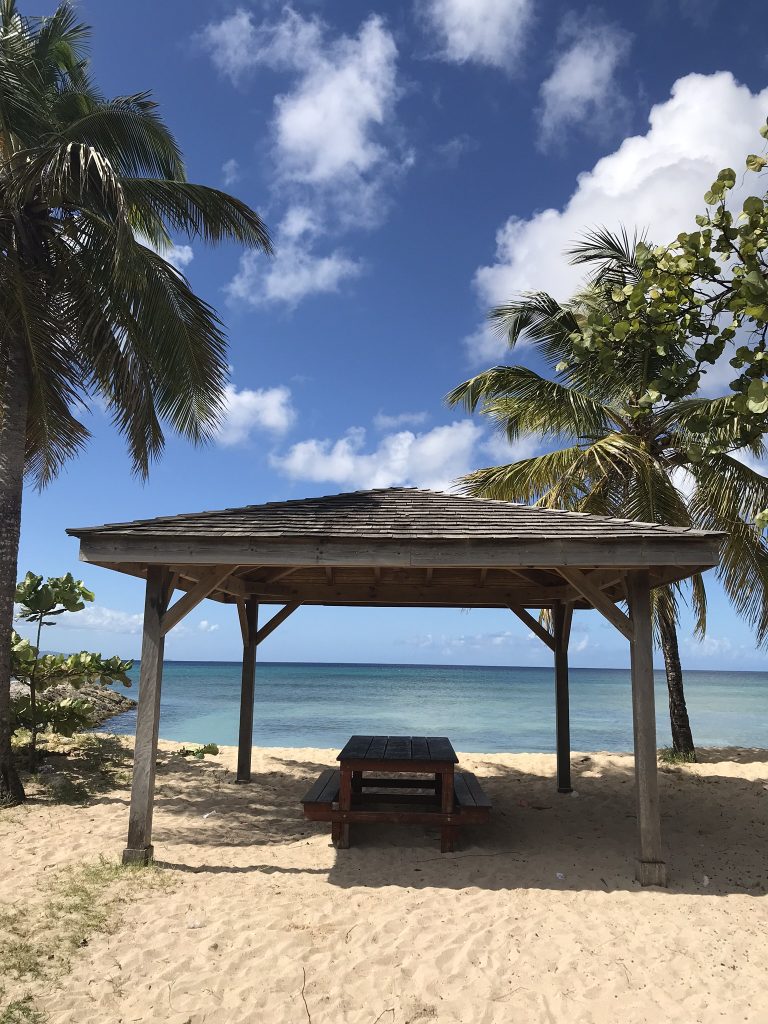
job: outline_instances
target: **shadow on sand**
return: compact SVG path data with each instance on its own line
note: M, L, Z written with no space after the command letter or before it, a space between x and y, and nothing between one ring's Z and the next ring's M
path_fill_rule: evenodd
M601 766L585 755L573 760L575 795L558 795L553 779L509 768L476 755L471 766L478 774L494 806L490 825L464 829L460 846L454 855L440 855L438 830L420 826L352 826L352 849L334 852L332 866L303 867L292 864L291 848L330 831L328 826L303 820L299 801L307 787L328 764L270 757L274 770L255 773L249 785L235 785L232 774L216 761L189 761L173 754L162 754L158 767L155 826L156 862L172 871L195 873L326 875L330 884L344 888L356 886L461 889L471 887L491 889L630 890L639 888L634 879L636 831L634 781L631 759L619 757ZM670 872L669 893L762 896L768 891L765 851L768 839L768 795L765 776L751 780L681 767L661 767L659 775L664 835ZM765 751L727 751L730 761L745 764L767 761ZM203 847L200 860L178 847ZM707 752L702 761L716 762L723 751Z

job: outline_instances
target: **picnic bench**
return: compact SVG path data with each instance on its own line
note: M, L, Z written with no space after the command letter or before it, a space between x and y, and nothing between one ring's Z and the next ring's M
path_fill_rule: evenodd
M448 737L400 736L352 736L337 757L340 768L323 771L301 801L306 819L330 822L332 840L337 849L349 848L351 823L387 823L432 825L441 828L441 852L452 852L462 825L487 823L492 805L473 772L455 771L458 759Z

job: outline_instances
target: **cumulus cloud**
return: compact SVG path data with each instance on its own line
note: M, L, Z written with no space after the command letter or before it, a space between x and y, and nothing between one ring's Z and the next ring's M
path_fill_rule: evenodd
M276 260L262 271L256 253L245 253L228 293L257 305L267 302L294 304L309 295L337 290L343 281L362 273L362 264L335 248L323 252L322 238L354 228L370 228L379 223L387 210L387 187L412 161L412 155L399 150L395 138L394 112L400 89L397 80L397 46L382 18L372 14L360 26L356 34L332 37L321 18L301 14L287 5L276 20L257 21L252 12L242 9L205 28L200 38L218 70L239 83L252 68L265 67L291 75L290 87L275 98L271 128L275 192L286 204L286 213L276 235ZM314 212L310 222L296 231L296 222L310 209Z
M616 121L617 116L627 105L616 78L616 72L629 51L630 37L626 32L609 25L578 21L568 18L560 34L561 46L552 72L540 87L539 140L544 149L562 137L564 131L576 125L583 125L592 132L601 132Z
M374 418L373 423L377 430L390 430L404 426L418 426L424 423L428 418L427 412L423 411L417 412L405 412L392 415L379 412Z
M532 0L421 0L419 7L429 29L437 36L439 43L438 57L447 61L462 63L472 62L507 70L513 69L518 61L527 32L532 19L533 7Z
M278 303L294 306L308 295L337 292L344 281L357 277L363 271L363 263L348 256L339 250L320 255L314 248L322 240L322 228L315 214L306 207L293 205L288 210L276 232L276 256L268 262L256 251L247 251L241 255L238 272L225 289L230 298L255 307Z
M131 613L94 604L87 604L83 610L75 613L63 613L57 620L57 624L65 628L133 635L141 633L143 625L143 616L138 613Z
M241 175L239 162L234 158L230 158L222 164L222 175L225 186L230 186L239 180Z
M204 619L198 622L197 627L197 631L204 633L211 633L220 629L219 624L209 622L208 620Z
M528 290L547 290L561 300L570 296L582 281L583 269L570 266L563 252L586 230L594 226L647 228L651 240L670 241L677 232L693 225L695 214L703 209L703 195L722 166L742 167L745 153L753 151L768 102L768 88L755 95L726 71L710 75L691 74L675 82L669 99L651 108L647 133L625 139L617 149L579 177L575 191L562 209L545 209L528 218L510 217L497 232L495 262L477 269L474 282L483 310ZM480 362L499 357L505 350L505 342L482 328L465 340L471 359Z
M447 491L455 485L456 478L472 469L475 447L483 430L470 420L462 420L418 434L407 430L385 435L373 449L366 450L366 432L364 428L352 428L340 439L309 439L295 444L283 455L272 455L271 462L276 469L290 478L364 488L413 485Z
M221 445L230 446L239 444L248 440L253 430L265 430L276 435L284 434L295 421L296 413L292 404L290 389L284 386L252 390L246 388L239 390L233 385L228 384L225 391L225 409L217 439Z

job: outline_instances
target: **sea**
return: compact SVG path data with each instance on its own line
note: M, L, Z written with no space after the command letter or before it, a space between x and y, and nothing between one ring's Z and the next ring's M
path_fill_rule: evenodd
M259 746L340 748L352 734L447 735L456 748L467 752L546 752L555 749L554 677L550 668L383 664L278 663L262 662L257 665L253 742ZM235 662L165 662L161 702L160 737L170 740L228 745L237 743L241 665ZM698 746L768 747L768 672L686 671L685 688L694 738ZM628 670L574 668L570 670L571 748L578 751L628 751L632 749L631 677ZM656 673L658 747L671 745L664 674ZM124 735L135 732L135 709L112 719L100 728ZM138 662L131 673L138 681ZM137 681L128 693L136 697Z

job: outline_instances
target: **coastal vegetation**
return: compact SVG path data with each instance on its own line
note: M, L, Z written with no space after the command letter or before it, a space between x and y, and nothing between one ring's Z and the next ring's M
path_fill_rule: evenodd
M133 663L114 656L105 659L101 654L84 651L72 655L40 653L42 628L55 624L57 617L66 612L73 614L84 610L86 602L94 601L94 594L69 573L61 577L50 577L46 579L29 571L17 585L15 599L18 618L31 624L35 631L35 644L13 632L11 648L11 676L20 686L11 699L11 729L13 734L24 728L29 732L28 750L30 766L34 771L37 759L37 736L40 731L46 730L67 736L90 725L93 709L89 701L78 697L78 692L87 684L103 686L117 682L129 688L132 683L128 675ZM61 695L61 687L66 687L65 695Z
M768 209L765 198L747 197L739 221L726 206L726 197L736 178L724 171L705 198L710 207L697 221L702 230L681 236L669 247L652 247L644 239L597 229L571 250L572 261L591 268L586 287L564 304L544 292L527 293L489 312L489 319L512 347L529 342L548 368L544 375L522 365L494 367L462 383L447 396L448 403L485 414L512 443L529 434L553 447L541 455L473 472L462 480L467 493L674 526L724 531L722 559L716 573L737 611L749 621L761 646L768 641L768 545L765 533L768 479L753 465L766 456L764 437L768 422L768 263ZM696 756L685 699L677 633L679 585L654 590L654 623L665 662L674 753L690 760ZM709 399L699 393L709 368L721 364L733 348L731 395ZM692 577L689 590L698 636L706 630L706 594L701 574ZM762 170L764 158L747 157L747 171Z
M22 17L14 0L0 0L0 443L0 804L17 805L25 795L12 759L10 694L13 610L24 476L42 488L81 450L90 436L85 415L92 401L101 403L126 442L135 473L143 478L163 450L167 427L196 444L210 440L219 424L228 372L224 328L215 310L193 292L185 276L170 261L173 243L180 237L214 243L232 240L266 254L272 250L267 228L255 210L225 192L187 181L181 150L148 91L107 99L93 82L87 51L89 28L78 21L73 5L63 2L49 18Z

